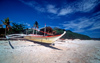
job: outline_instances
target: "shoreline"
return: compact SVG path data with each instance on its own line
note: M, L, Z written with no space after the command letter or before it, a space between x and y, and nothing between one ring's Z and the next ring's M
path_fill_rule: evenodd
M100 40L100 38L92 38L90 39L57 39L60 40ZM0 38L0 40L27 40L23 38L9 38L11 39L4 38Z

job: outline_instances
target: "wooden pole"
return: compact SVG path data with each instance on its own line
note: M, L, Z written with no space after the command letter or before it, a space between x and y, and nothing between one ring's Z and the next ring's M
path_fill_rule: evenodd
M37 27L36 29L36 36L37 34Z
M46 23L45 26L44 32L47 32L46 31ZM44 34L45 37L45 33Z
M33 35L34 33L34 27L33 29Z

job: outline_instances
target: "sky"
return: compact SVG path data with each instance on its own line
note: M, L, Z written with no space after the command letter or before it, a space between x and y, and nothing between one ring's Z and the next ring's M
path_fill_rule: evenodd
M52 28L56 27L61 28L67 30L71 30L73 32L86 35L92 38L100 38L100 0L0 0L0 24L2 24L1 20L3 20L8 17L9 17L10 21L12 21L14 23L22 24L26 25L27 28L32 28L34 23L35 23L36 20L39 24L40 29L41 28L45 26L46 23L46 26L51 26Z

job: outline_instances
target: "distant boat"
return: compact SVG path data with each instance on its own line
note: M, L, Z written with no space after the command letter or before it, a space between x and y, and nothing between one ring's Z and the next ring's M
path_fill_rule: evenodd
M64 33L60 35L56 35L48 36L39 35L35 35L29 34L31 35L24 36L24 38L30 40L43 43L48 43L49 44L54 42L63 36L66 32L65 30Z

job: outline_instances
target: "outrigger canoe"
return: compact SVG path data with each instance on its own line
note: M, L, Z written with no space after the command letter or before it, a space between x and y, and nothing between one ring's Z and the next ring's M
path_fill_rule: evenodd
M64 33L60 35L47 36L37 35L30 35L24 36L24 38L30 40L38 42L47 43L49 44L54 42L63 36L66 32L65 30Z
M22 34L16 34L6 35L6 38L9 39L13 39L22 38L33 41L44 43L52 44L53 43L60 38L67 32L65 30L64 33L59 35L46 36L40 35L28 34L30 35Z

